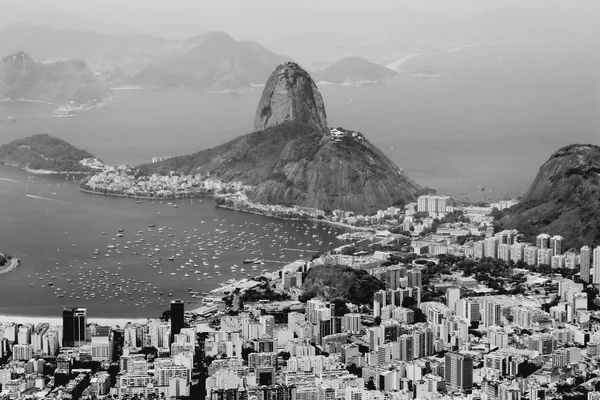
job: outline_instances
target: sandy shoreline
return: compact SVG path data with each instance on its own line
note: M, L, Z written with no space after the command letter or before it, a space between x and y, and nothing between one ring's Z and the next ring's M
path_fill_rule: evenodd
M29 316L17 315L13 316L9 315L0 315L0 323L14 323L25 324L30 323L34 324L47 323L60 326L62 325L62 317L51 317ZM101 325L107 325L113 327L124 327L128 322L133 323L147 323L148 319L146 318L98 318L90 317L88 319L88 323L95 323Z
M429 51L410 53L397 60L384 66L393 70L400 71L400 67L407 62L412 59L424 55L445 53L448 54L475 47L480 47L497 45L512 44L522 44L537 43L541 43L544 41L525 40L521 41L500 41L485 43L481 43L467 44L459 45L442 50L436 51Z
M47 170L34 170L27 167L23 167L16 165L4 162L0 162L0 165L4 165L10 167L19 169L33 174L40 175L67 175L71 174L76 175L89 175L91 172L76 171L72 172L63 172Z

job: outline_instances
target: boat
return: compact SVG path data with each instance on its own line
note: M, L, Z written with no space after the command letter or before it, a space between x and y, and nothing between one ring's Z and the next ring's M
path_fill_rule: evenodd
M70 117L76 115L76 114L79 110L79 109L71 107L66 106L62 106L57 108L54 112L53 116L56 117Z

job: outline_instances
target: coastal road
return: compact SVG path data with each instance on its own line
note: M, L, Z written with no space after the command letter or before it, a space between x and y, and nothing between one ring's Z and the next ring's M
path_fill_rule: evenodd
M11 271L16 268L19 264L19 260L14 258L12 259L11 259L9 264L2 270L0 270L0 275L7 273Z

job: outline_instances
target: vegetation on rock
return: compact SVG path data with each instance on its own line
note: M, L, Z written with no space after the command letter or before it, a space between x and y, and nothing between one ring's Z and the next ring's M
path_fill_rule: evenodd
M542 165L534 181L520 203L496 215L498 229L517 229L524 234L525 240L534 242L536 234L545 233L565 236L567 248L577 248L583 245L592 245L600 242L600 178L600 146L574 144L560 149L550 157L548 161Z
M348 302L356 304L371 304L375 292L385 288L385 283L370 275L364 270L360 270L345 266L317 266L310 269L304 279L303 288L304 291L299 300L304 302L312 298L322 298L329 301L340 299L344 302Z
M22 139L18 139L6 145L0 146L0 161L9 165L21 168L33 170L46 170L54 172L88 172L92 170L88 167L78 162L85 158L94 158L94 156L86 151L75 147L63 140L44 134L39 134Z

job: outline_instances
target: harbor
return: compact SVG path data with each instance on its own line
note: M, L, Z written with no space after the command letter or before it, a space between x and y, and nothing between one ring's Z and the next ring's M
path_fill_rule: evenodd
M47 175L32 175L17 169L0 167L4 180L0 181L0 191L4 192L7 207L20 207L29 210L29 232L36 232L30 243L13 239L26 236L23 225L12 224L9 214L0 216L12 225L12 231L0 233L3 248L22 261L22 265L4 274L0 280L0 315L11 315L15 311L5 305L26 290L30 297L22 313L35 316L52 315L64 306L87 306L94 310L94 316L124 318L128 316L149 317L160 315L173 299L181 299L192 307L208 292L231 279L249 279L274 272L286 264L300 258L310 258L315 251L331 249L342 244L335 238L344 231L333 226L309 221L288 221L218 208L210 201L199 199L135 199L107 196L90 196L80 191L77 182L70 177Z

